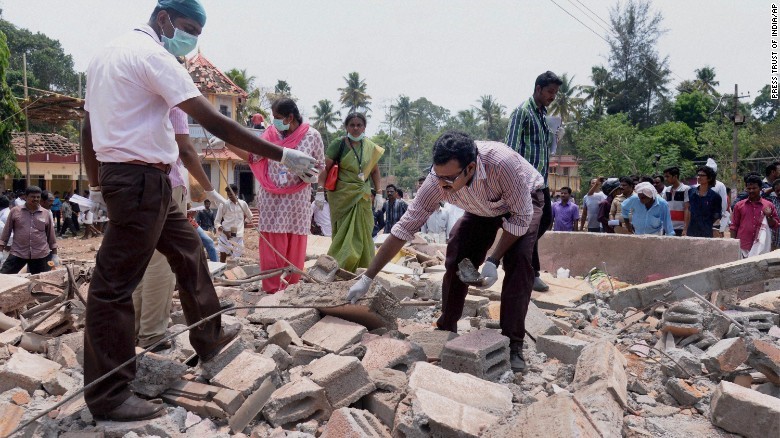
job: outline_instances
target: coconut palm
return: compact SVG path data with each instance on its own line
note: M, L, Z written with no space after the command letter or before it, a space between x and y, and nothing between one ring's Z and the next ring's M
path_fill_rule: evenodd
M465 110L458 111L456 118L457 123L460 129L469 134L473 137L478 138L483 135L480 129L479 124L479 119L474 109L467 109Z
M391 106L391 115L390 120L394 125L399 127L404 135L411 125L414 113L414 109L411 101L409 97L401 94L395 104Z
M364 113L370 111L369 105L371 104L370 100L371 98L366 91L367 86L365 80L361 79L358 72L351 72L344 79L347 85L343 88L338 89L341 93L340 98L340 102L348 111L350 113L358 111L362 109Z
M313 106L315 115L309 118L314 122L312 126L320 132L326 144L328 143L330 134L329 133L329 129L337 129L340 118L340 111L335 110L332 102L329 99L319 100L318 104Z
M267 112L263 109L260 101L261 91L255 85L256 77L248 74L247 69L238 69L234 68L225 72L225 75L239 87L246 91L248 95L246 101L239 103L237 110L237 119L241 122L245 121L255 113L260 113L267 117Z
M282 80L278 80L276 86L275 84L274 92L276 95L289 97L292 95L291 90L291 88L287 81Z
M584 100L579 97L581 87L576 85L571 85L575 76L569 77L567 73L563 73L560 77L562 83L559 88L556 98L551 104L549 109L550 113L561 117L562 122L566 123L573 118L579 119L581 106Z
M593 108L593 112L596 116L600 116L604 114L604 110L606 106L606 101L610 94L608 90L609 76L609 72L604 66L592 66L592 73L590 77L593 85L581 87L584 95L583 103L592 102Z
M489 140L501 140L502 134L499 130L500 121L504 114L505 106L495 101L492 95L482 95L478 101L480 105L479 107L475 107L479 119L483 121L483 124L486 135Z
M714 87L719 85L719 81L715 80L716 73L714 67L707 66L695 70L696 74L696 78L694 81L696 88L704 92L715 96L719 96L719 94Z

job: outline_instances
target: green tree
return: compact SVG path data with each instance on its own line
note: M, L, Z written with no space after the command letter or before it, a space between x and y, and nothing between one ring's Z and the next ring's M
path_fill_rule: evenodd
M278 95L288 97L292 96L291 88L288 82L284 80L278 80L274 88L274 93Z
M705 93L715 96L719 96L719 94L714 87L719 85L719 81L715 80L715 67L705 66L703 68L695 70L696 76L694 83L697 89Z
M256 76L248 74L247 69L241 69L233 68L225 72L225 73L235 84L247 92L248 96L246 100L238 105L237 114L237 120L242 123L249 119L254 113L262 113L267 119L270 113L261 107L261 91L255 85Z
M567 73L563 73L560 77L562 83L557 93L556 98L550 106L549 110L551 114L558 115L564 123L580 117L581 108L583 101L579 96L581 87L572 84L575 76L569 77Z
M691 162L699 157L701 152L696 140L695 132L686 124L682 122L667 122L662 124L654 126L646 130L645 134L654 139L657 144L662 148L666 148L675 147L679 152L682 161L676 164L681 170L683 176L692 175L692 166Z
M776 119L778 114L780 111L780 100L771 98L771 94L770 85L766 84L761 90L759 94L754 101L752 107L754 113L761 122L770 122Z
M462 131L467 133L476 139L484 138L484 132L478 123L480 122L475 109L472 108L459 111L455 116L450 118L445 127L445 129Z
M9 64L10 52L6 40L6 35L0 31L0 92L2 95L0 102L0 174L18 175L19 172L15 164L16 160L16 156L11 143L11 132L17 129L22 119L20 112L21 111L5 79Z
M731 187L731 166L733 150L733 124L727 119L723 117L718 120L708 121L702 124L697 131L697 139L700 144L702 157L712 157L718 164L718 179L728 186ZM745 159L755 157L757 150L757 135L753 125L746 123L738 132L738 154L737 169L738 181L750 169L749 164Z
M405 95L400 95L396 101L397 102L390 107L390 119L393 125L394 126L398 127L402 134L405 134L411 125L414 114L414 109L410 98Z
M482 95L478 101L479 105L476 109L478 117L483 123L485 133L488 140L501 141L503 139L506 129L501 129L501 120L504 115L505 107L497 102L492 95Z
M345 109L350 113L359 111L366 112L370 112L371 96L367 94L367 85L365 80L361 79L358 72L351 72L345 78L346 86L337 90L341 93L340 102Z
M692 129L696 129L700 125L709 120L709 115L713 110L715 103L712 98L700 90L696 90L686 93L679 93L673 105L673 109L675 120L685 123Z
M331 138L329 129L337 129L340 122L340 111L336 110L329 99L319 100L318 104L313 106L315 115L309 118L315 122L311 125L319 131L325 143L328 144Z
M606 101L612 96L609 90L610 79L609 72L604 66L593 66L591 75L590 77L593 85L583 87L584 103L592 103L592 113L595 118L599 118L604 114Z

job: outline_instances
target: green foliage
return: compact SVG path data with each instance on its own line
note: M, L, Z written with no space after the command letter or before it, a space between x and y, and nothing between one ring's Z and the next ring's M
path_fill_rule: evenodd
M663 147L675 146L679 152L683 160L690 161L695 160L700 154L700 148L696 141L695 131L686 124L681 122L667 122L650 128L646 131L649 136L655 138L658 143ZM681 166L681 172L686 174Z
M268 119L269 112L261 107L261 91L255 85L256 76L248 74L247 69L240 69L234 68L225 72L225 75L229 77L235 84L247 92L248 96L246 100L239 105L237 111L237 120L241 123L246 122L253 114L258 113L262 114Z
M675 119L688 125L692 130L698 126L709 120L709 113L711 113L716 103L713 98L698 90L679 94L676 99L673 105L673 110Z
M358 72L351 72L345 78L346 86L337 90L341 93L340 102L348 113L359 111L366 112L370 111L370 103L371 96L367 94L367 85L365 80L361 79Z
M11 132L17 129L22 120L19 107L5 79L9 64L10 52L6 41L6 35L0 31L0 94L3 96L0 100L0 174L5 174L18 175L18 170L15 165L16 157L13 149L11 145Z
M753 102L753 110L757 117L763 122L770 122L776 119L778 114L780 111L780 100L776 99L771 99L770 89L770 85L766 84L761 90L760 93Z
M492 95L482 95L478 101L479 105L476 109L478 117L483 123L483 129L488 140L502 141L506 134L506 126L501 124L501 120L504 115L505 106L500 104L494 99Z
M700 144L702 157L712 157L718 164L718 179L730 186L732 172L730 164L732 160L733 148L733 126L727 119L722 119L705 122L697 131L697 139ZM737 175L741 176L750 170L750 164L742 160L755 155L757 151L756 130L754 125L749 124L738 130L738 152Z
M336 138L331 136L329 129L337 129L340 124L340 111L337 111L330 100L325 99L319 101L317 105L313 106L315 115L309 118L313 121L312 126L319 131L325 144L329 143L331 138Z

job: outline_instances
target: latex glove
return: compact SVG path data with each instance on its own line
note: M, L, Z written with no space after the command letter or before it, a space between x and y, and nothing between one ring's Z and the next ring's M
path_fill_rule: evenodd
M101 208L107 211L107 207L105 202L103 198L102 192L98 190L99 191L90 190L89 193L89 199L94 203L96 207Z
M314 169L301 176L301 178L304 182L311 184L317 183L319 178L319 172L315 169Z
M206 199L208 199L212 201L212 203L216 204L217 206L221 204L226 204L228 201L224 197L214 190L210 190L212 191L207 191L205 192L206 196Z
M279 161L284 165L292 172L302 178L307 177L311 177L312 173L316 174L317 173L315 169L316 161L312 156L298 150L289 148L283 148L283 152L282 159Z
M50 260L54 267L58 267L62 265L60 258L59 259L58 254L53 254Z
M372 283L373 279L363 275L358 280L349 290L347 297L351 304L355 304L357 301L359 299L366 295Z
M484 280L482 285L477 287L480 289L485 289L491 287L498 280L497 266L491 262L487 261L483 265L480 273Z

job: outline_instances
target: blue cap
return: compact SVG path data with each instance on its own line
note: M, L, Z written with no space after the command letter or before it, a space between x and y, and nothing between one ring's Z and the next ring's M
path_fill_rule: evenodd
M167 9L173 9L186 17L197 21L201 27L205 26L206 18L205 10L200 0L158 0L157 7Z

